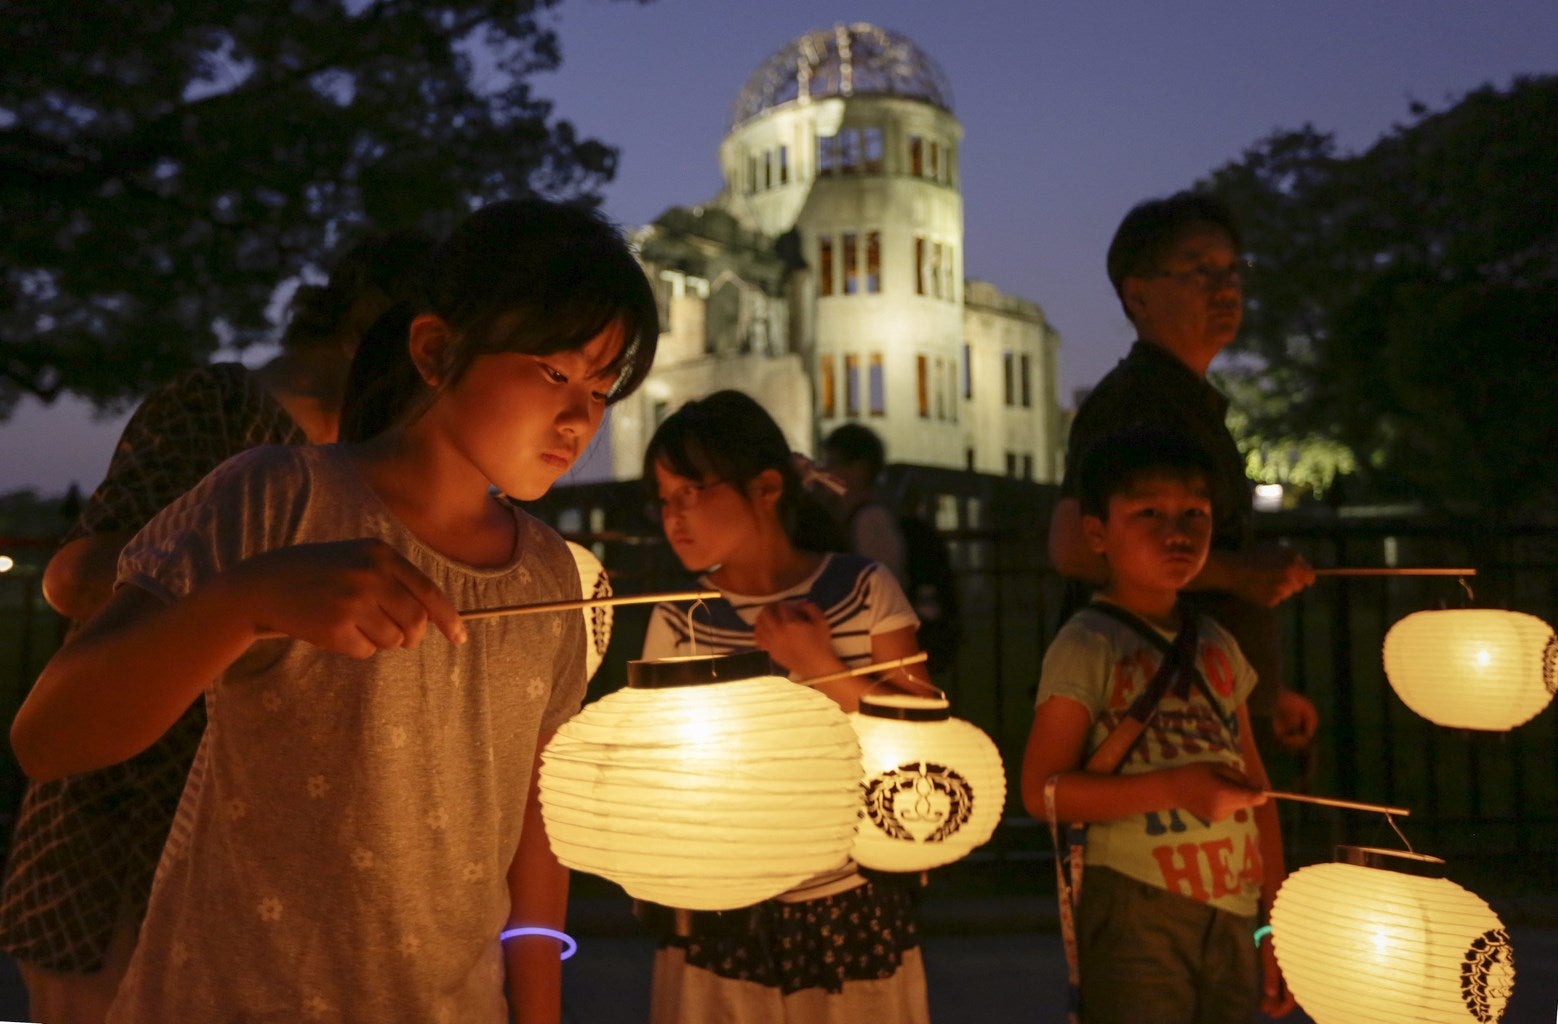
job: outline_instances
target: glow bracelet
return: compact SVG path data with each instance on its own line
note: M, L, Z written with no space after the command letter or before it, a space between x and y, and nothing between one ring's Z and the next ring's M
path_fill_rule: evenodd
M556 939L564 945L559 960L566 960L573 956L578 950L578 944L574 938L564 931L543 927L528 926L506 929L499 934L500 943L512 938L535 935Z

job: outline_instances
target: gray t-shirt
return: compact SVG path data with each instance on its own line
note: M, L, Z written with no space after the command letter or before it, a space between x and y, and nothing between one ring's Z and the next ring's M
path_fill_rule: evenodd
M160 862L141 939L109 1021L507 1022L500 934L511 907L506 875L517 848L537 741L577 711L585 689L583 619L571 611L469 621L470 641L457 647L431 628L417 650L390 650L361 661L289 639L259 641L205 692L210 720ZM123 552L119 578L171 601L228 566L259 552L289 545L377 535L402 553L463 609L578 598L579 576L563 541L547 527L516 509L518 544L509 565L483 570L452 561L423 546L382 504L339 447L268 447L235 456L153 520Z

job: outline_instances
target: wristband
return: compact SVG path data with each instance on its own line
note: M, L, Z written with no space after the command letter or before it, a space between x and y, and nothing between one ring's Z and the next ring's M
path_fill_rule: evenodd
M1273 930L1271 924L1266 924L1255 929L1253 934L1255 947L1258 949L1261 945L1263 940L1270 936Z
M578 950L578 944L574 938L564 931L544 927L528 926L511 928L502 931L499 936L500 942L513 938L528 936L541 936L555 939L564 944L559 959L566 960L573 956Z

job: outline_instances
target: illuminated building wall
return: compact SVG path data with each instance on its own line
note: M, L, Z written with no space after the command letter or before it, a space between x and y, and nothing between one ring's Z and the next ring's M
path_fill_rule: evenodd
M964 277L963 210L959 158L963 132L952 111L950 89L936 64L905 37L860 24L808 34L790 43L757 70L740 93L719 156L725 188L712 202L671 210L635 237L661 303L663 334L654 371L642 392L612 410L613 476L630 479L640 473L638 459L657 421L684 402L720 387L740 387L762 400L797 446L813 452L820 438L843 421L860 419L884 437L891 461L956 468L1049 481L1058 478L1059 420L1054 364L1059 337L1037 304Z

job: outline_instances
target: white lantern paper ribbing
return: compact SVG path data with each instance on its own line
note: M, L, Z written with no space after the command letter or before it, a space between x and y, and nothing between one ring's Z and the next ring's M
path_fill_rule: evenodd
M1505 731L1525 723L1548 706L1558 685L1558 638L1549 624L1529 614L1493 609L1448 609L1414 612L1394 624L1385 637L1383 649L1384 670L1393 689L1409 708L1436 724L1453 728Z
M1338 853L1349 862L1312 865L1290 874L1279 888L1270 914L1278 964L1299 1005L1317 1024L1355 1024L1359 1022L1496 1022L1502 1017L1514 984L1513 952L1506 929L1488 905L1476 895L1439 876L1444 863L1437 858L1370 848L1340 847Z
M828 697L775 675L766 653L749 653L628 663L629 685L588 706L559 730L543 753L539 784L543 815L553 852L565 866L609 878L635 897L670 906L701 910L734 909L773 897L811 876L844 864L853 841L859 813L860 756L857 740L845 714Z
M849 717L860 739L865 813L852 855L862 866L885 871L922 871L956 861L990 838L1003 813L1005 798L1004 768L996 746L982 731L965 721L951 717L947 700L895 694L861 697L860 710Z
M609 606L582 609L586 625L586 667L587 679L592 679L603 661L610 639L613 620L613 609ZM573 541L567 541L581 579L581 592L585 599L611 597L612 589L603 565L590 549Z

